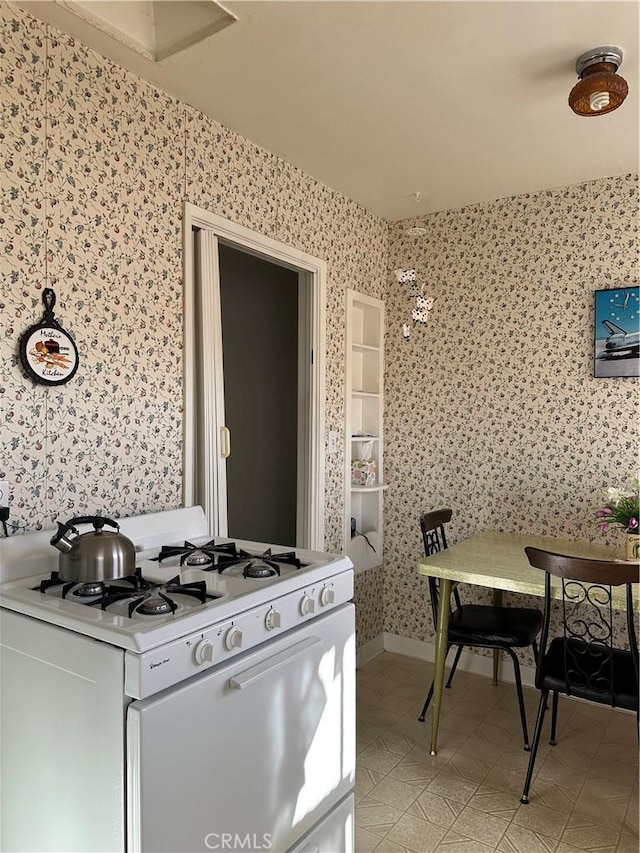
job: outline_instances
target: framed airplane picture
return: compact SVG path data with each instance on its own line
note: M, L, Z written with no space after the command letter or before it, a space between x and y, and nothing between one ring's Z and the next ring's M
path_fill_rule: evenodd
M640 377L640 285L633 286L595 291L594 367L594 377Z

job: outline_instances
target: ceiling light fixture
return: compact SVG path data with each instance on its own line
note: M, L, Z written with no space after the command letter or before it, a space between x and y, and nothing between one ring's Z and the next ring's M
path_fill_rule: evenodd
M623 54L620 48L612 46L603 46L583 53L576 61L576 72L580 79L570 92L568 101L571 108L576 114L583 116L594 116L603 115L616 109L622 104L628 93L628 82L616 73L622 62Z

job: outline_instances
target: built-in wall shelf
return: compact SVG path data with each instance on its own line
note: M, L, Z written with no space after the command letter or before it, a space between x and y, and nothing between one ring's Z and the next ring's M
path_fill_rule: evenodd
M351 446L351 453L347 454L346 465L345 535L346 551L358 572L381 565L383 561L382 523L383 519L383 493L387 486L383 481L383 396L384 302L350 289L347 291L346 332L346 425L347 447ZM362 485L352 481L353 461L367 460L372 464L364 466L365 474L374 481ZM355 535L352 535L352 518L355 524Z

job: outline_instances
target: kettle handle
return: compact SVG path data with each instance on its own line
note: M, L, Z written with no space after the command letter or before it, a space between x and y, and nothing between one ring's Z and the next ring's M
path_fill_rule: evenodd
M78 532L74 525L84 523L93 524L96 531L100 532L103 526L107 524L119 531L119 525L110 519L97 516L81 516L72 519L64 524L57 522L58 529L49 542L64 553L71 552L73 540L69 540L65 538L67 533L75 533L77 537Z
M82 516L80 517L76 517L67 522L65 526L67 528L72 528L79 524L92 524L97 531L102 529L105 524L110 526L119 531L120 527L116 522L106 517L94 516Z

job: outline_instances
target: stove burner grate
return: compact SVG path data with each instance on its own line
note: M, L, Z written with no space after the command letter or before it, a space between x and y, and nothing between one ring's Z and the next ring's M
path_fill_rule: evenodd
M280 576L280 564L292 565L299 570L303 564L293 551L273 554L271 548L267 548L263 553L256 555L240 549L234 557L219 556L215 567L221 575L236 567L243 566L242 577L252 579L267 579Z
M52 571L50 577L41 582L34 590L43 593L52 588L62 586L61 598L65 599L71 593L72 597L83 598L101 598L112 592L123 592L130 596L136 591L149 589L151 584L142 577L141 569L136 567L133 574L117 579L113 582L97 581L82 583L65 581L60 576L58 571ZM92 604L96 602L92 601L83 603Z
M42 581L34 590L43 593L54 587L62 586L61 598L74 597L85 606L99 606L103 611L120 601L126 603L130 619L136 614L147 615L164 615L177 612L178 604L171 596L177 595L195 598L202 604L221 596L207 593L205 580L182 584L178 575L163 585L143 579L140 567L136 567L134 574L125 577L109 583L99 581L83 584L67 582L60 578L58 572L52 572L50 578Z
M217 598L207 593L205 581L197 581L184 584L180 582L180 577L176 576L164 585L158 585L142 596L136 598L129 603L128 608L129 617L133 617L134 612L145 615L164 615L169 612L175 613L179 605L170 597L177 594L197 598L203 605L207 600Z
M216 544L215 540L213 539L202 545L197 545L186 540L183 545L169 546L163 546L158 556L152 559L162 562L167 559L178 556L180 557L180 566L185 565L205 570L214 566L217 554L222 554L228 556L237 556L238 553L234 542Z

